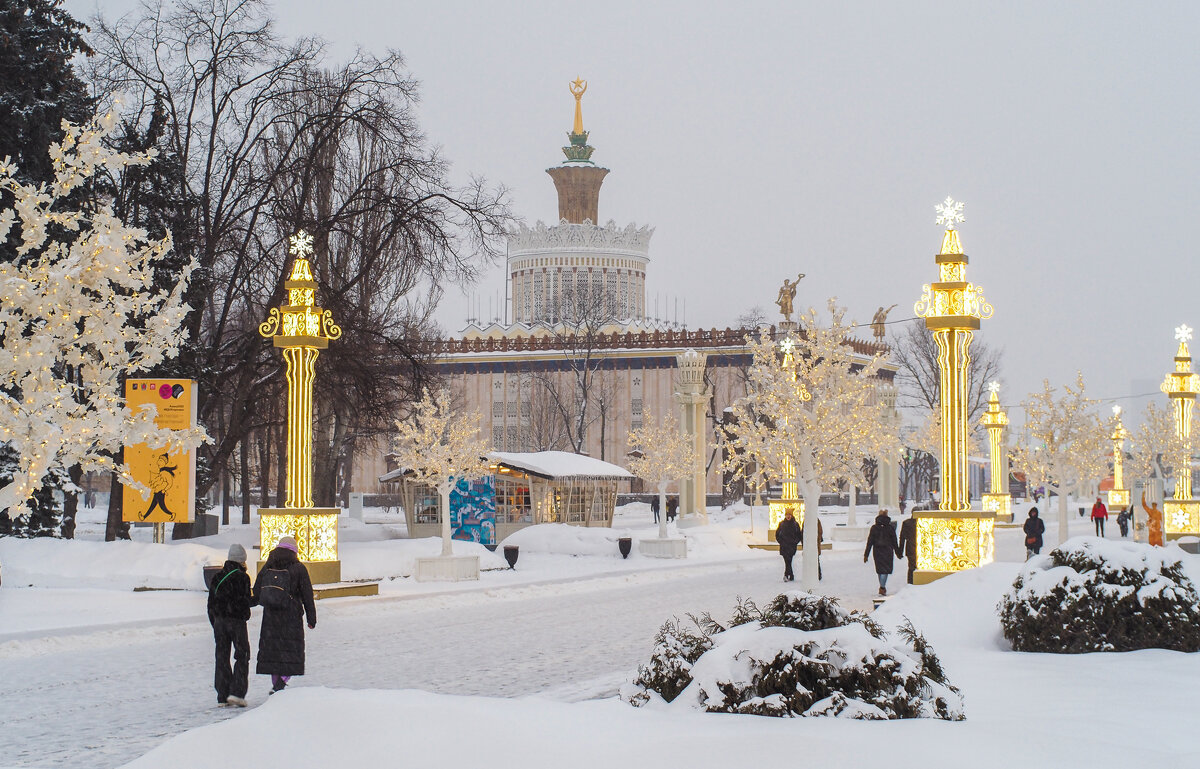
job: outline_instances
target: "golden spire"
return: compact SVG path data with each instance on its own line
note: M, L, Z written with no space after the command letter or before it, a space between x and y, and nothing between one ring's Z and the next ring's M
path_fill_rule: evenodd
M569 86L571 92L575 98L575 108L573 128L572 134L584 134L581 106L581 99L587 89L587 82L581 78L577 77Z

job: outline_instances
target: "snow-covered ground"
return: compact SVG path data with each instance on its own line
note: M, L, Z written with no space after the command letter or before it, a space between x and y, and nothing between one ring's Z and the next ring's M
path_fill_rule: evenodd
M478 584L418 584L409 578L411 559L436 542L405 540L402 518L370 510L366 522L344 521L341 556L346 577L383 579L380 597L321 601L317 629L308 636L309 673L267 703L265 678L251 678L250 711L216 709L212 687L212 644L199 585L201 563L220 562L229 543L256 544L254 526L227 526L220 535L186 543L150 545L148 530L135 530L136 542L99 544L100 517L82 521L78 542L0 540L0 724L0 766L177 767L284 762L294 766L382 766L439 761L446 766L545 766L567 760L581 766L685 764L716 766L755 760L778 766L798 756L823 767L879 761L900 767L964 763L975 765L1195 766L1200 754L1190 741L1200 657L1168 652L1063 656L1019 654L1005 650L994 608L1024 557L1019 528L998 531L997 564L915 589L903 585L902 561L891 585L896 593L875 615L888 626L908 617L929 637L966 700L966 723L791 720L636 710L611 698L649 653L654 632L665 618L706 611L726 617L738 595L765 601L783 589L779 556L744 546L763 537L765 511L758 507L752 536L748 510L711 511L711 525L679 530L689 538L689 558L681 562L619 556L614 539L655 535L647 505L621 508L612 531L539 527L515 535L522 551L514 572L489 553ZM824 556L823 590L853 608L868 608L877 583L856 542L839 542ZM828 537L845 515L836 510L822 516ZM1090 522L1072 518L1072 535L1091 533ZM859 525L869 524L875 509L858 507ZM1200 578L1200 558L1184 556L1194 576ZM1051 515L1047 545L1058 531ZM177 588L134 593L134 587ZM250 637L258 638L257 610Z

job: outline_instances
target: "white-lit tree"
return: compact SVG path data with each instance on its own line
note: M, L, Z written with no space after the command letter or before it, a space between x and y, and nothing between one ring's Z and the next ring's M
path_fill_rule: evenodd
M850 335L853 325L844 321L845 310L829 300L830 321L824 326L815 310L809 309L800 334L775 340L765 336L748 342L754 360L748 372L747 394L732 405L732 425L725 431L729 450L726 470L751 481L747 468L784 481L795 479L805 501L805 519L815 524L805 526L803 584L808 590L816 588L818 539L816 520L821 491L835 488L840 479L865 486L863 458L898 453L901 442L884 419L875 379L882 357L855 351Z
M1185 441L1178 437L1173 410L1160 408L1153 402L1149 402L1144 412L1141 425L1132 433L1130 445L1131 465L1129 470L1135 477L1164 479L1174 476L1178 469L1186 465L1186 458L1190 457L1194 449L1194 437L1198 431L1192 430L1191 440Z
M477 416L457 413L452 409L450 394L445 388L432 395L427 389L408 418L396 422L397 434L394 444L394 458L398 465L409 472L413 481L435 487L440 495L442 534L442 556L452 556L450 513L450 490L459 479L472 480L485 476L489 471L487 456L489 444L481 434Z
M673 481L677 482L689 474L699 460L692 441L680 429L675 419L670 414L660 423L656 423L652 415L647 415L643 427L631 431L628 437L628 446L633 455L628 462L628 468L633 474L656 484L659 496L659 539L667 539L666 495L667 487Z
M1049 493L1052 489L1059 497L1059 543L1065 542L1068 537L1067 495L1082 493L1087 484L1108 475L1108 460L1111 453L1111 426L1098 415L1095 401L1086 397L1084 380L1080 372L1074 389L1065 384L1060 398L1046 379L1043 392L1032 394L1023 404L1026 414L1026 441L1014 448L1012 462L1014 467L1025 473L1032 489L1044 485Z
M34 187L17 182L17 169L6 159L0 163L0 241L9 240L17 258L0 266L0 439L18 455L12 481L0 491L0 510L20 518L48 472L78 466L84 471L115 472L126 485L142 486L112 458L122 445L142 442L172 451L203 441L203 430L173 431L156 428L153 408L131 412L125 406L121 377L146 372L179 352L181 322L188 308L181 299L191 268L185 268L169 292L154 289L155 270L171 249L171 236L155 241L144 230L125 226L107 205L84 207L79 201L81 188L102 169L117 173L130 166L147 165L153 154L120 154L104 147L104 138L113 131L117 118L112 111L81 127L64 123L65 138L49 150L55 176L50 184Z

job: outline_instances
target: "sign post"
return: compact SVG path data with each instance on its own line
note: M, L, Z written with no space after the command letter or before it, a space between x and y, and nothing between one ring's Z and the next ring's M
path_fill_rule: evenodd
M150 490L148 497L132 486L122 486L123 521L154 524L154 542L165 542L165 523L191 523L195 517L195 497L196 469L194 448L171 454L167 449L154 449L144 443L124 447L124 458L132 476ZM155 424L162 429L183 430L194 427L196 419L195 381L186 379L127 379L125 387L126 404L133 411L152 404L157 409Z

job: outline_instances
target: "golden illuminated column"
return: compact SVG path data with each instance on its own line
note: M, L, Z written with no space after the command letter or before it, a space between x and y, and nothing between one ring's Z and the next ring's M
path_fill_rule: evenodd
M297 539L300 560L307 563L313 583L340 582L337 531L339 508L314 508L312 496L313 389L316 358L329 342L340 338L341 330L333 321L330 311L315 305L316 284L308 258L312 253L312 237L302 230L290 238L290 253L295 257L290 274L284 284L287 294L285 304L271 310L269 318L259 326L260 335L273 338L274 347L280 348L287 365L288 398L287 405L285 503L284 508L260 508L260 552L264 558L283 536L290 535Z
M982 495L983 509L996 513L996 518L1010 524L1013 519L1010 496L1006 490L1007 473L1004 460L1004 430L1009 421L1006 413L1001 409L998 397L999 382L991 382L988 387L990 393L988 407L981 419L981 423L987 430L990 454L991 476L991 491Z
M790 508L803 531L805 508L805 504L799 493L795 462L790 456L783 461L783 479L780 498L768 501L768 542L775 542L775 533L786 512ZM792 369L794 363L795 339L792 334L797 325L792 321L783 321L779 325L785 335L779 346L783 356L782 366L786 369ZM802 399L807 400L812 396L802 389L801 394Z
M1181 444L1187 447L1186 455L1175 458L1176 474L1175 492L1172 499L1163 502L1164 536L1168 539L1200 535L1200 500L1192 499L1190 441L1192 414L1197 394L1200 390L1200 376L1192 372L1190 351L1187 343L1192 337L1192 329L1184 324L1176 329L1175 337L1180 342L1175 358L1175 370L1167 375L1161 387L1172 403L1175 420L1176 436Z
M967 455L970 426L967 416L969 376L969 346L981 320L992 316L992 308L983 297L982 290L966 280L967 257L963 252L955 224L966 220L962 217L963 203L948 198L934 209L938 212L937 223L946 225L941 251L935 258L939 271L939 281L923 286L923 296L915 305L916 315L923 317L937 344L940 388L941 434L941 501L939 510L913 512L917 520L918 558L914 581L920 585L950 573L990 563L993 558L995 512L970 510Z
M1128 432L1124 427L1120 417L1121 409L1120 405L1113 405L1113 413L1116 424L1111 438L1113 442L1113 487L1108 493L1108 506L1110 510L1122 510L1130 505L1130 491L1124 486L1123 473L1123 452L1124 441L1128 436Z

